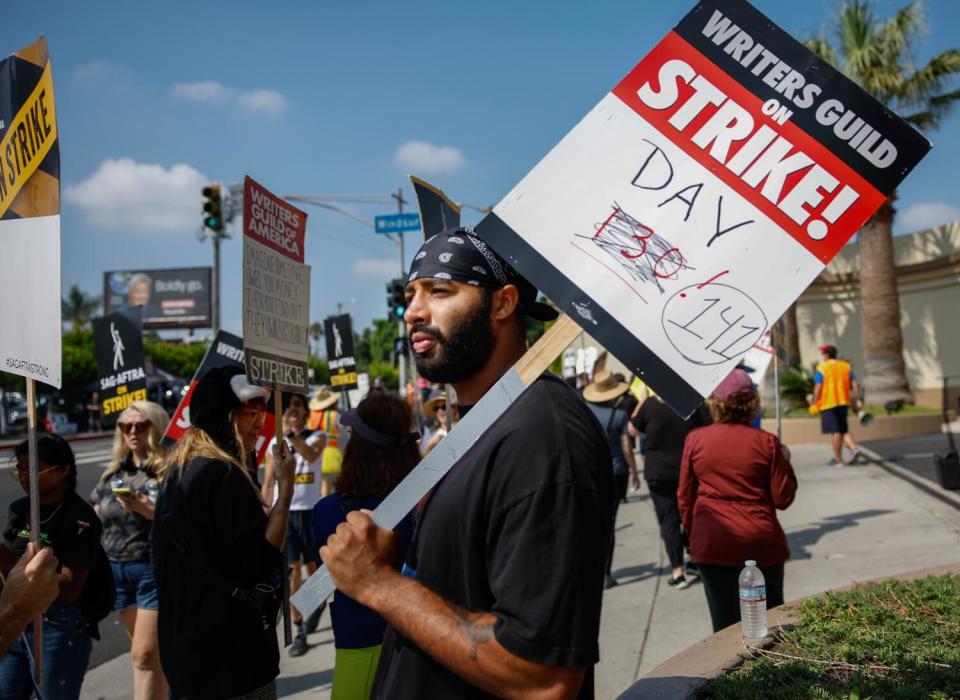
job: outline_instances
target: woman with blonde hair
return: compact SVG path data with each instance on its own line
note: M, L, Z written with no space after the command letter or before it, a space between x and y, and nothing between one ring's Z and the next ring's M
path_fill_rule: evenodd
M162 407L150 401L134 401L118 418L115 431L112 460L91 494L91 500L103 524L102 543L113 571L117 591L114 610L118 611L131 643L131 658L133 670L135 700L160 700L165 697L167 688L159 660L157 627L158 611L156 586L151 565L150 535L158 490L163 471L163 452L160 441L170 419Z
M160 601L159 628L160 659L170 686L170 698L219 698L268 700L276 697L276 677L279 672L279 650L276 634L277 615L281 606L284 569L283 548L294 484L294 460L282 442L273 448L278 497L267 513L256 481L255 448L265 417L270 390L250 384L240 368L217 368L208 372L198 383L190 399L191 427L168 454L153 532L154 569Z

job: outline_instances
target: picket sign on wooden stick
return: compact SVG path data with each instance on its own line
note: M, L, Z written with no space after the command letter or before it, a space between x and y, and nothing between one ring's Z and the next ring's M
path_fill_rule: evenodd
M284 645L289 647L293 642L292 632L292 623L289 605L290 599L290 572L289 563L285 550L284 555L284 569L282 578L283 584L283 600L282 604ZM282 393L279 387L275 383L274 388L275 437L278 449L284 449L282 430ZM281 464L277 463L274 468L279 469Z
M372 513L372 519L378 526L392 530L420 501L509 407L549 366L582 330L569 316L561 315L536 343L519 359L517 363L492 386L466 416L455 425L448 434L404 479L381 503ZM334 591L335 586L326 567L322 565L300 588L291 598L292 603L305 618L313 614Z
M476 235L569 316L556 324L532 350L492 388L449 435L378 509L374 522L391 529L579 331L572 319L681 415L689 416L768 331L771 319L779 318L930 149L929 141L842 74L818 58L744 0L701 0L474 228ZM415 180L424 226L448 228L458 209L436 188ZM293 602L302 611L315 609L333 589L323 573L307 583Z
M30 510L30 542L35 546L35 550L38 554L41 548L40 535L39 472L37 446L37 425L35 380L28 377L26 383L28 418L29 488ZM37 685L41 686L43 682L42 655L42 615L38 615L33 619L34 641L34 657L35 679Z

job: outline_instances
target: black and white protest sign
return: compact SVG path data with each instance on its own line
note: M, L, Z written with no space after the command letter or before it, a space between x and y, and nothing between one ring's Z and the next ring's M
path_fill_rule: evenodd
M756 343L927 152L931 145L920 134L742 0L706 0L698 4L476 227L481 236L682 414L689 414Z
M108 418L115 417L133 402L147 400L147 388L141 323L130 314L116 312L92 321L103 416Z
M250 381L274 385L281 390L304 394L308 392L309 287L311 268L303 263L306 214L274 195L247 176L244 186L243 261L243 327L247 375Z
M2 266L0 283L0 370L40 381L61 388L61 377L60 212L60 165L58 131L50 55L45 38L41 38L0 62L0 259Z
M332 388L339 390L348 390L357 388L357 369L354 354L354 348L351 318L349 314L327 317L324 322L324 330L330 374L330 384Z

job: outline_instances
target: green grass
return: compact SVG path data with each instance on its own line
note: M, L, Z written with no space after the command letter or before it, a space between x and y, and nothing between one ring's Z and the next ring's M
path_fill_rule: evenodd
M803 602L799 624L784 633L780 641L766 652L757 650L742 666L709 681L699 697L735 700L814 698L854 700L877 699L960 698L960 576L949 575L908 582L888 582L860 586L850 591Z

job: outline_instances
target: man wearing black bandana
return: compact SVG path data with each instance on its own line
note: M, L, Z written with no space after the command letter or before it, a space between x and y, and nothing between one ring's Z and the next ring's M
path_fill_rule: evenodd
M558 378L545 374L515 401L459 461L422 504L413 541L401 575L390 567L394 534L376 527L365 513L353 513L320 551L339 590L380 613L389 622L371 698L481 698L496 697L593 698L606 548L611 534L612 476L604 431L577 394ZM557 312L536 300L536 289L467 229L455 229L429 238L416 255L407 286L406 320L418 370L430 381L453 383L464 413L526 352L524 316L549 321Z

